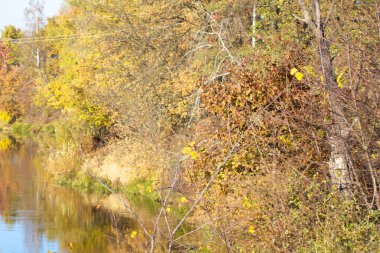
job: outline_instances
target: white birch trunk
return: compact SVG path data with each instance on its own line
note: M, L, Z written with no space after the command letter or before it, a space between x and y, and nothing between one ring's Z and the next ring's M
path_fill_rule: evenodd
M257 47L256 46L256 15L257 17L256 12L256 1L253 5L252 12L252 36L251 43L253 48Z
M305 4L304 0L298 0L304 17L304 20L314 32L316 37L316 41L318 45L318 53L320 58L323 75L325 82L325 89L328 95L331 113L332 124L332 128L329 134L330 156L329 167L329 171L331 178L332 187L348 193L352 185L350 169L351 162L349 156L347 141L350 132L350 128L347 123L345 118L343 102L338 95L339 91L333 65L329 43L325 36L324 29L321 19L320 4L319 0L313 0L314 14L314 20L311 20L308 9Z

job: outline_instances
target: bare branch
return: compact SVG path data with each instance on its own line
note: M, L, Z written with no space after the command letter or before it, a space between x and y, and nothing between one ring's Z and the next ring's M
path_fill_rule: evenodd
M221 217L214 219L206 223L204 223L204 224L189 232L173 240L176 241L177 241L193 233L202 229L207 226L208 226L216 221L220 220L222 218Z

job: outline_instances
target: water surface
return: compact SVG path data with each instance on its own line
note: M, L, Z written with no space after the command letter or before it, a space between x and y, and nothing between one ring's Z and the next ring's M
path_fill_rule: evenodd
M103 200L111 196L95 194L86 194L56 186L52 184L42 165L30 147L24 146L18 149L8 150L0 150L0 253L30 253L57 252L62 253L71 252L90 253L125 252L135 251L144 245L138 245L144 240L139 240L139 235L134 238L129 237L131 231L138 231L136 223L128 215L116 214L103 207Z

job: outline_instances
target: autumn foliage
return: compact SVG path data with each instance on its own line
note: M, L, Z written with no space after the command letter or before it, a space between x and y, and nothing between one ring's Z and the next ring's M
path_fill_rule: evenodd
M195 229L201 225L202 239L195 246L178 235L184 225L179 223L178 227L153 229L152 236L144 235L154 250L160 247L170 250L212 252L375 252L379 247L380 172L379 41L378 1L372 1L268 1L264 0L220 1L191 1L187 0L131 1L68 1L60 14L49 19L47 24L26 37L19 31L9 27L4 34L0 46L0 110L8 113L18 120L27 120L34 124L41 148L51 166L60 171L90 169L98 162L102 175L107 175L107 169L117 168L123 172L135 169L133 178L118 180L124 182L149 178L149 189L161 197L157 202L162 212L170 216L171 206L189 205L185 225ZM339 182L339 158L345 163L346 181ZM167 192L170 198L166 202L161 199ZM36 51L41 64L36 66ZM170 222L179 222L175 218L169 217ZM112 166L104 163L112 160Z

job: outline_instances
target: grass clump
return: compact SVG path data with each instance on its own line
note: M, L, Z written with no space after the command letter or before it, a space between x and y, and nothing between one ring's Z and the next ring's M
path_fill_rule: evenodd
M120 186L120 191L130 196L141 196L154 198L158 198L158 194L153 190L153 185L154 181L152 179L148 178L138 178L140 179L136 179L129 183L123 186Z
M12 135L16 136L17 137L23 138L24 137L29 137L30 135L31 130L31 126L30 124L22 123L16 123L11 126L11 131Z
M110 192L102 185L102 184L89 175L85 173L81 172L74 172L76 171L63 175L56 176L54 179L54 182L61 186L73 189L89 192L94 192L101 193L105 194ZM105 180L102 179L101 181L108 185L112 185L109 181Z

